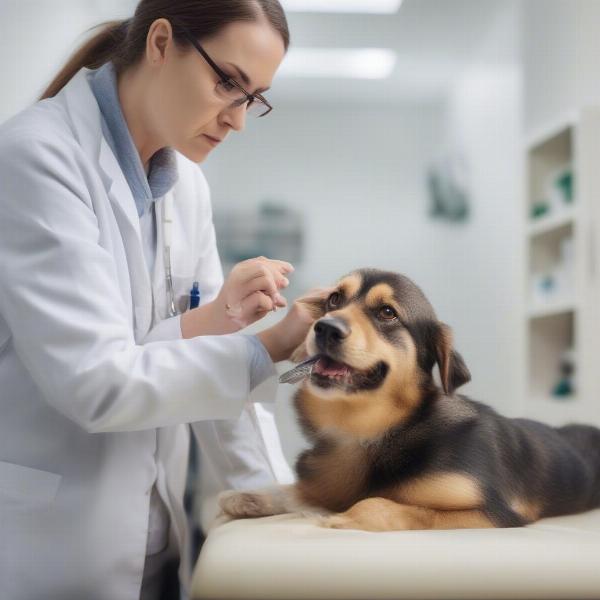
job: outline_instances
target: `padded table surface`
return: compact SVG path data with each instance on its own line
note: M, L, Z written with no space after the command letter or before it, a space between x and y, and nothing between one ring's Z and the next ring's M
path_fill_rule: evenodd
M195 568L192 585L192 599L256 600L261 599L292 600L326 599L363 600L394 599L467 599L542 598L568 600L579 598L600 599L600 509L588 513L542 520L525 528L424 531L366 532L354 530L335 530L318 527L312 519L294 514L231 521L210 530Z

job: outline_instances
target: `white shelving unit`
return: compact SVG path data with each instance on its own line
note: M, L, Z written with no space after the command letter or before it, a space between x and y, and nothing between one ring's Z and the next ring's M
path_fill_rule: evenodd
M600 253L595 241L600 230L600 110L592 108L570 116L528 140L525 150L526 177L525 276L524 328L525 358L523 383L524 415L555 425L578 421L600 424L600 298L597 269ZM560 364L568 348L576 359L572 393L560 395L555 392L561 377Z

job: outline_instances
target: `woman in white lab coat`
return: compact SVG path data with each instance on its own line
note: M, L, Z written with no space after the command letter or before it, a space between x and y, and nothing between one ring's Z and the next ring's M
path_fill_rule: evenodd
M160 597L162 567L170 558L181 556L180 576L184 593L191 573L187 550L189 539L182 503L191 423L195 429L208 469L214 470L222 488L266 485L286 476L287 465L275 465L278 448L270 451L250 391L274 372L273 362L287 358L313 322L300 301L293 304L282 321L254 337L235 332L286 302L280 293L292 268L288 263L260 258L239 264L223 284L212 222L208 186L197 164L232 130L240 132L249 113L266 114L271 108L259 91L268 88L289 44L285 17L277 0L141 0L132 20L107 26L73 57L39 101L0 127L0 507L0 596L1 600L74 599L129 600ZM201 306L184 312L194 280L199 282Z

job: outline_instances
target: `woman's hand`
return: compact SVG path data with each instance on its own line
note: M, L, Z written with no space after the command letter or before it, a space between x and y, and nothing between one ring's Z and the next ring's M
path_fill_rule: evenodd
M293 266L287 262L259 257L241 262L234 266L223 285L216 299L212 302L184 313L181 318L182 337L188 338L200 335L218 335L236 332L262 318L271 310L287 306L287 301L278 291L288 286L289 282L286 276L294 270Z
M263 317L270 311L280 307L287 307L286 299L278 291L288 286L290 281L285 276L294 270L293 266L287 262L260 257L240 262L233 268L214 302L218 312L224 314L224 328L231 332L244 328Z
M257 334L274 363L289 359L296 348L302 344L314 322L324 314L325 301L335 289L334 287L312 289L295 301L285 317L272 327Z

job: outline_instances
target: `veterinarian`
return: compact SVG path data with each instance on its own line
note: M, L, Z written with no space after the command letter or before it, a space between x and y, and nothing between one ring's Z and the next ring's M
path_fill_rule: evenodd
M249 396L252 389L275 373L273 362L286 359L305 336L313 320L300 301L294 302L280 322L252 337L238 331L286 303L281 293L293 268L286 262L259 257L236 265L224 283L217 250L207 183L197 165L232 131L241 132L250 115L267 119L272 105L263 97L290 43L285 16L277 0L141 0L132 19L106 25L71 58L37 103L0 127L0 549L0 597L4 600L58 599L131 600L161 597L165 564L181 557L179 572L184 596L191 570L183 498L191 423L200 445L203 467L215 472L223 489L272 484L277 478L268 443L280 451L279 440L261 426ZM200 307L188 309L193 282L199 282Z

